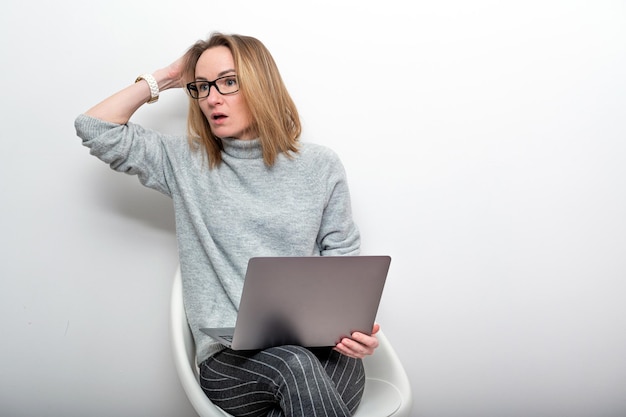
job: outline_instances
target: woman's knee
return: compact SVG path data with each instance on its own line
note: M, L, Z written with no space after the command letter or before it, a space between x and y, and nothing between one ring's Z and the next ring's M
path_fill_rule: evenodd
M272 348L265 350L267 354L275 357L277 369L282 373L296 377L301 376L310 376L324 370L318 358L309 350L303 347L294 345L286 345Z

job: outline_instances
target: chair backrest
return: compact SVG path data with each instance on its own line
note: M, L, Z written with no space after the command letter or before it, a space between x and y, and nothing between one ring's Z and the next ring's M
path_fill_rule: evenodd
M409 417L412 405L412 397L410 385L407 375L397 355L387 338L381 330L378 334L379 346L374 354L364 359L366 374L366 383L362 401L353 417ZM226 417L231 416L209 401L198 383L198 368L196 362L196 351L193 337L187 321L183 303L182 290L182 281L179 267L175 275L171 295L171 339L176 369L182 386L190 402L200 417Z

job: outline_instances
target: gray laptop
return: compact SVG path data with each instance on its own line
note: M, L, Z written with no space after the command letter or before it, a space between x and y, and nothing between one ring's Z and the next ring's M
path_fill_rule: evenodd
M256 257L249 260L235 328L205 328L199 329L233 350L252 350L287 344L295 344L308 347L333 346L342 338L356 331L370 334L375 320L391 260L390 256L314 256L310 257Z

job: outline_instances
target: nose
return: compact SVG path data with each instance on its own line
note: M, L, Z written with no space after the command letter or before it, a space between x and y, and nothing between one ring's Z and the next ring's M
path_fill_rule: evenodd
M217 87L215 85L211 85L210 87L209 85L209 93L207 97L207 101L212 104L221 101L221 99L222 95L217 91Z

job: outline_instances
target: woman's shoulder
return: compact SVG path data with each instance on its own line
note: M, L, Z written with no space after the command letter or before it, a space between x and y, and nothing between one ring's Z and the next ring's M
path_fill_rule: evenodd
M310 175L314 175L320 177L341 177L345 174L344 167L339 156L334 150L327 146L316 143L308 142L301 142L296 159L300 161L299 166Z
M300 143L299 153L301 154L303 158L320 162L325 161L333 163L340 163L340 159L338 155L334 150L327 146L316 143L304 141Z

